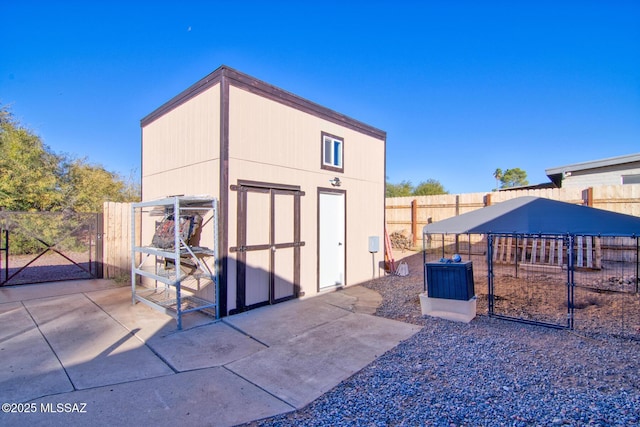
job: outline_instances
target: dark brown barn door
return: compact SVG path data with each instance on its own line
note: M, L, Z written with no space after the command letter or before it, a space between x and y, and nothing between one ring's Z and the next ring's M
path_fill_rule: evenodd
M236 312L242 311L299 297L300 267L300 247L304 245L300 240L300 197L305 194L297 187L277 185L249 183L244 182L233 188L237 190L238 211L237 246L230 249L237 252L237 289Z

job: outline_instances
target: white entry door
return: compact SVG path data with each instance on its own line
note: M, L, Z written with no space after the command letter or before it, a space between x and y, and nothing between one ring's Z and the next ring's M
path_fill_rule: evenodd
M345 192L324 192L320 191L319 196L319 289L345 285Z

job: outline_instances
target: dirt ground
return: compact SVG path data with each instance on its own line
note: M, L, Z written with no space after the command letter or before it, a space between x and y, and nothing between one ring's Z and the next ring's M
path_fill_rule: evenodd
M67 258L53 251L50 250L41 255L37 254L27 255L10 255L7 268L7 260L3 253L0 262L0 284L4 286L46 282L65 280L84 279L92 278L91 272L95 272L95 264L89 258L89 253L62 252Z
M573 289L573 327L575 332L590 335L609 335L640 340L640 293L636 292L635 263L618 263L604 266L599 270L579 270L575 272L573 280L576 285ZM547 267L528 268L520 266L516 272L514 264L506 265L495 264L494 269L494 302L493 313L500 316L563 327L569 326L570 312L568 305L570 288L567 284L569 279L566 269L558 267L551 268ZM477 299L477 314L482 315L489 315L487 267L486 256L472 256L474 275L474 282ZM412 274L406 278L395 276L394 281L408 280L421 283L424 289L424 269L422 252L408 251L394 251L397 266L400 261L407 261L410 271L421 274ZM439 262L432 256L427 256L427 262ZM419 298L415 302L419 307ZM468 257L462 257L465 262Z

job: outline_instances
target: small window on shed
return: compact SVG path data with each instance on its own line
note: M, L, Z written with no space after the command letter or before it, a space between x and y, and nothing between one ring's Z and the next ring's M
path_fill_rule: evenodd
M322 157L321 168L333 171L343 172L344 168L343 163L344 141L342 138L322 132L321 136L322 142Z
M622 184L640 184L640 174L634 174L632 175L622 175Z

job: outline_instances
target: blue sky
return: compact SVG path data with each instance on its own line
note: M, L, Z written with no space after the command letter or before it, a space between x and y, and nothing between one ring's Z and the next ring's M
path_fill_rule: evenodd
M223 64L383 130L387 132L387 176L391 182L439 180L450 193L485 192L495 187L493 170L519 167L527 172L531 184L549 181L543 171L550 167L640 152L640 2L636 1L302 1L64 1L0 0L0 99L24 125L34 130L53 151L86 158L124 176L140 172L140 119L183 90Z

